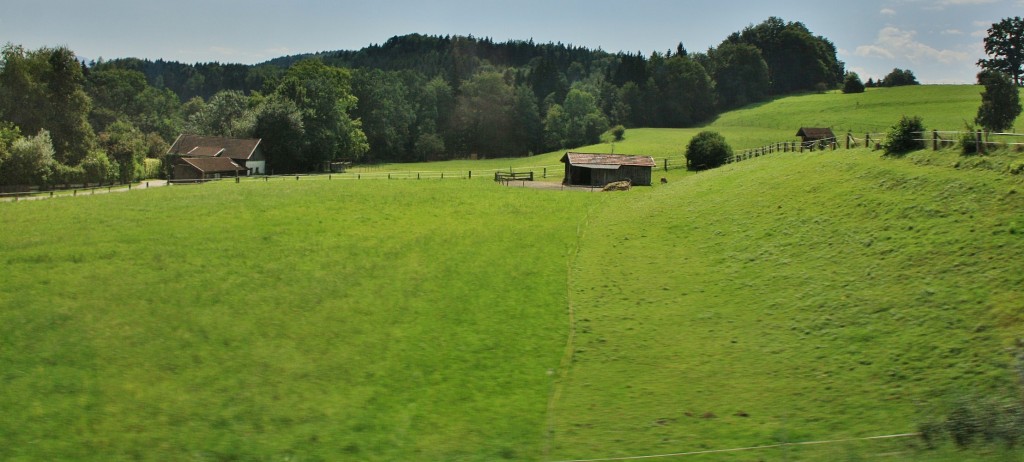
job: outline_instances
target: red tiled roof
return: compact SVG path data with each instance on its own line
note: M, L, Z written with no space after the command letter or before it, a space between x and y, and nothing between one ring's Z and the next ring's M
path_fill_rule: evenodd
M216 137L182 134L175 141L167 153L180 156L203 157L224 157L236 160L248 160L252 157L261 141L260 139L245 139L221 137Z
M652 156L632 155L602 154L579 153L567 152L560 161L575 166L606 166L610 167L623 166L656 167L656 164Z
M179 162L187 163L203 173L216 173L246 171L246 168L239 165L227 157L194 157L192 158L182 157Z

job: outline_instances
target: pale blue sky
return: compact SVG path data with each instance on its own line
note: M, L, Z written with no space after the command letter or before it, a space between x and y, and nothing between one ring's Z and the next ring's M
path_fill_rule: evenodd
M251 64L288 54L344 49L357 49L407 33L472 35L500 40L518 39L571 44L612 51L650 52L673 49L680 41L690 51L702 51L721 42L729 34L773 16L805 23L814 33L831 39L839 50L839 58L865 79L881 77L896 67L912 69L923 83L973 83L977 69L974 62L983 57L982 39L992 23L1006 17L1024 15L1024 0L883 0L799 2L729 1L605 0L433 1L381 0L373 2L293 0L177 0L158 2L146 0L0 0L0 43L12 42L33 49L45 46L67 46L86 59L132 57L196 62L219 61Z

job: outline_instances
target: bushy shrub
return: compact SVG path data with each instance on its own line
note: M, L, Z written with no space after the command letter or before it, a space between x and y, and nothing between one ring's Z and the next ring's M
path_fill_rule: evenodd
M162 177L162 163L160 159L146 158L143 165L144 169L143 173L140 179L149 179L158 178Z
M722 135L717 132L709 131L704 131L697 134L690 142L686 150L687 167L692 170L699 170L717 167L725 163L732 154L732 150Z
M933 448L943 435L947 433L957 447L965 448L977 443L999 443L1008 448L1015 448L1024 438L1024 404L1017 399L999 399L990 397L968 396L958 399L942 423L932 420L919 424L919 431L928 448Z
M883 146L886 155L901 155L911 151L925 149L925 143L922 138L925 129L921 118L916 116L911 117L903 116L900 121L889 129Z
M854 72L848 72L844 79L843 93L849 94L854 93L863 93L865 90L865 85L860 79L859 75Z
M105 152L101 150L93 150L88 152L81 165L83 169L83 182L90 183L111 183L117 178L117 166L111 162L109 158Z
M962 155L974 155L979 153L979 148L977 138L977 130L975 127L968 125L963 133L960 134L960 143Z
M85 173L82 165L73 166L69 166L56 162L51 164L52 171L49 175L49 180L51 185L71 184L77 184L82 183Z
M610 131L613 136L615 141L621 141L623 140L626 129L622 124L614 126Z

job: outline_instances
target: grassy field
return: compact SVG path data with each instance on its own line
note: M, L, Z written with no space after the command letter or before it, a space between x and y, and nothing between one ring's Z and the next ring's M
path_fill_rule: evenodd
M1 460L338 460L457 460L534 459L539 455L547 400L565 341L566 257L576 243L576 225L597 195L552 193L477 182L281 182L174 187L134 193L0 205L5 231L0 241L5 277L0 287L0 438Z
M697 174L676 170L655 173L670 182L616 195L500 187L474 172L474 180L328 181L324 177L167 187L129 193L0 204L0 259L6 274L0 286L0 452L1 460L538 460L549 461L690 452L914 432L964 396L1019 396L1024 313L1024 178L1005 169L1024 160L1019 153L964 159L954 151L924 151L894 160L863 150L776 155ZM926 451L916 438L779 447L691 456L683 460L1021 460L1022 454L986 444L964 452L948 444ZM831 94L789 98L724 115L712 125L731 139L754 144L792 138L782 119L822 104L842 108L851 95ZM614 152L668 155L698 130L634 129ZM525 158L407 166L406 172L495 169L556 163L560 152ZM952 98L975 87L948 87Z

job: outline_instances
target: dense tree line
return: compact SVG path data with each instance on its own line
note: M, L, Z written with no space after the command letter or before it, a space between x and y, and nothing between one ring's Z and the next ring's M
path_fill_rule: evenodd
M179 133L262 138L270 168L279 173L312 170L329 160L371 161L419 161L469 157L518 156L595 143L610 126L688 127L707 121L723 111L781 94L838 87L845 72L830 41L812 34L803 24L772 18L736 33L704 53L689 53L681 44L662 53L611 53L571 45L517 41L497 43L488 38L406 35L356 51L342 51L284 57L254 66L213 63L191 65L160 60L121 59L82 63L66 48L27 51L11 44L4 49L0 73L0 131L10 142L0 142L0 161L9 156L19 139L53 144L47 175L4 180L7 184L131 180L141 174L146 157L159 157Z

